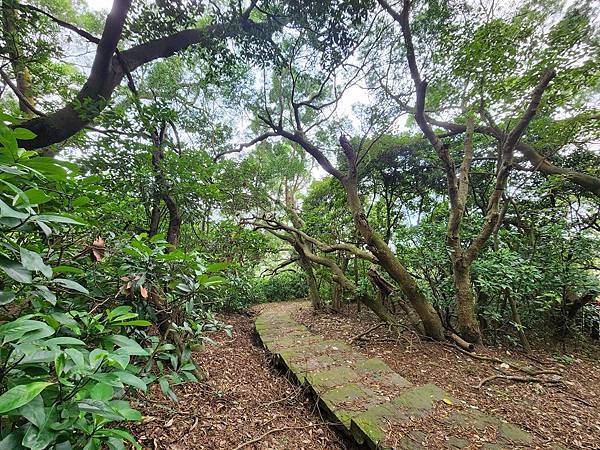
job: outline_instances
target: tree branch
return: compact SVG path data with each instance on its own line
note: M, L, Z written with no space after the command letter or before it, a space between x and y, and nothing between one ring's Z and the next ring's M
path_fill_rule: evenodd
M114 90L126 74L153 60L168 57L193 45L208 46L216 40L227 38L246 31L247 27L241 29L233 24L213 24L200 29L188 29L166 37L135 46L116 55L117 45L121 37L125 20L131 5L131 0L115 0L111 11L106 21L89 77L74 101L57 111L44 117L29 120L19 125L35 133L37 138L18 142L20 146L27 149L39 149L66 140L87 126L106 106ZM249 15L254 3L235 20L250 23ZM73 30L88 38L78 30ZM260 25L252 23L255 27Z

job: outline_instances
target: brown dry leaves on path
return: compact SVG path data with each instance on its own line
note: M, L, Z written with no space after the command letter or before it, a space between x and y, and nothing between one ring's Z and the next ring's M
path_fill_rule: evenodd
M218 342L218 346L206 345L205 350L195 354L196 361L210 374L206 383L188 383L174 388L180 403L171 402L163 395L157 385L144 398L134 399L133 404L144 416L143 422L130 428L144 448L177 450L190 449L222 449L233 450L245 443L250 443L243 449L296 450L333 450L346 448L340 439L320 417L312 402L273 367L265 350L255 341L253 319L242 315L226 315L223 320L234 327L232 339L221 334L210 337Z

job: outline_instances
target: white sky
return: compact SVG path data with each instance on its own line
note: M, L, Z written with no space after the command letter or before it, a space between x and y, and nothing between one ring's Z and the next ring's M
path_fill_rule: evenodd
M86 0L88 5L93 9L96 10L110 10L111 6L112 6L113 0Z

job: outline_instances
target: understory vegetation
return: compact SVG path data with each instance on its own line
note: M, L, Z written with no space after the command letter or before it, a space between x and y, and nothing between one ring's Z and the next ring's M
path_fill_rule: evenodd
M3 0L2 5L0 125L0 449L87 449L140 447L121 423L141 420L141 414L130 405L131 396L155 384L175 402L174 385L203 381L202 350L216 334L235 332L218 315L226 311L246 312L254 304L308 298L315 309L338 311L351 302L370 310L397 332L409 328L427 340L456 342L459 346L504 344L526 353L541 345L559 349L597 345L600 332L600 159L598 7L594 2L542 1L497 2L406 0L249 1L245 2L113 0L110 13L80 0Z

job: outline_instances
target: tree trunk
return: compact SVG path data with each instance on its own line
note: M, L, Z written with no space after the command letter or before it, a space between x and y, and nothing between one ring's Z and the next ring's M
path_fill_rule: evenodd
M346 178L343 184L347 195L348 204L357 228L369 248L375 255L386 272L396 281L423 323L424 330L427 336L436 340L444 340L442 323L436 311L423 294L410 274L397 258L389 247L370 225L363 211L356 184L356 178Z
M155 289L151 289L150 296L150 301L154 309L157 321L157 326L164 339L170 341L175 347L175 349L180 365L184 363L183 358L185 351L185 343L180 334L176 331L171 329L174 313L167 310L167 306L162 301ZM196 363L193 358L190 358L192 363L195 367L193 372L197 379L201 380L205 378L205 374Z
M481 334L476 313L476 300L472 288L470 270L470 266L465 264L462 258L453 257L453 273L457 310L459 332L462 338L472 343L477 344L481 343Z
M2 5L2 13L3 35L6 47L6 52L9 57L16 81L17 88L23 95L23 99L19 98L19 109L27 117L31 117L34 115L30 108L35 106L35 100L32 89L30 72L24 61L24 56L20 45L19 32L16 25L18 17L16 11L18 4L18 0L3 0Z
M524 331L523 327L518 310L516 302L514 298L511 294L507 292L506 295L507 295L511 310L513 322L515 323L518 335L525 352L529 355L531 352L531 347Z
M152 206L151 212L149 232L149 237L152 237L158 234L159 227L161 214L160 213L160 200L159 193L155 193Z
M342 306L342 303L343 289L338 283L332 282L333 287L332 288L332 308L336 311L340 311Z
M169 194L163 194L162 197L166 203L169 214L169 222L167 232L167 241L172 247L169 251L173 250L177 247L179 243L181 223L182 221L179 212L177 204Z
M307 283L308 287L308 294L311 304L314 309L321 309L323 305L320 295L316 279L311 263L308 259L304 254L299 252L299 263L302 269L305 273Z

